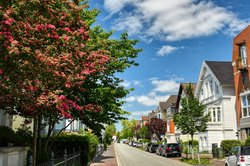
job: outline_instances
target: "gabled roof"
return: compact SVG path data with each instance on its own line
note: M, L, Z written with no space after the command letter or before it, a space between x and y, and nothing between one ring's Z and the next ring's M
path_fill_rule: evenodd
M166 108L168 108L172 106L176 106L174 105L176 104L178 95L171 95L166 102Z
M205 62L211 70L222 86L223 85L234 85L233 72L232 62L218 61L205 61Z
M166 110L167 106L167 103L165 102L159 102L160 111L161 110Z
M179 104L181 100L182 93L186 93L185 90L188 85L191 84L193 91L194 92L196 88L196 83L180 83L180 85L177 98L176 103L176 107L174 108L178 109L179 108Z

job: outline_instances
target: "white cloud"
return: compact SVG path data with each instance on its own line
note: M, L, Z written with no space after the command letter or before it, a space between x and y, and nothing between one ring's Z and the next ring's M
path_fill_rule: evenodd
M119 19L115 20L113 29L122 31L124 30L128 31L128 33L132 35L136 34L140 34L138 33L143 29L143 25L140 17L136 15L128 14L123 14L121 15L126 15L126 17L120 17Z
M153 86L154 84L155 88L154 87L153 91L158 92L169 92L167 93L173 92L177 92L177 91L179 87L179 83L175 82L177 81L171 80L153 80L152 83Z
M136 97L135 96L131 96L127 98L126 97L125 101L130 102L136 101Z
M156 93L155 95L151 96L153 95L143 95L135 96L131 96L127 98L126 99L127 102L133 102L135 101L145 106L156 106L158 105L160 101L166 101L169 96L167 95L160 96L156 96Z
M130 87L131 86L131 82L129 82L125 80L124 81L120 83L120 85L125 87L126 88Z
M124 81L120 83L120 85L126 87L124 88L128 88L132 86L142 86L142 81L138 80L134 80L130 81L124 80Z
M148 115L148 113L152 112L150 111L135 111L131 112L132 117L133 116L137 116Z
M167 45L163 46L157 51L157 53L159 56L164 56L173 52L179 48L175 47L174 47Z
M131 96L125 99L126 102L137 102L145 106L157 106L161 101L165 101L168 99L169 95L170 94L175 93L178 91L179 85L180 84L179 81L183 81L183 78L179 76L175 75L172 75L168 77L171 79L165 80L160 80L156 77L149 78L150 81L153 86L152 90L147 94L145 95L137 95ZM160 96L158 93L159 91L161 94ZM165 94L162 94L163 93Z
M121 30L127 30L131 34L141 36L143 36L144 39L148 37L156 37L168 41L174 41L198 37L207 36L220 32L231 34L237 33L248 25L248 21L238 19L235 14L222 7L218 6L211 1L183 0L174 1L170 0L105 0L105 8L113 14L119 13L119 18L114 23L114 28ZM130 12L124 12L126 5L130 5Z

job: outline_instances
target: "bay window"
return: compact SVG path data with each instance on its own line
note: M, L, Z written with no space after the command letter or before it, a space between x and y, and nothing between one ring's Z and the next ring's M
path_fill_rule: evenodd
M208 111L210 114L210 122L221 122L222 120L221 112L221 108L219 107L211 107L207 109L209 110Z

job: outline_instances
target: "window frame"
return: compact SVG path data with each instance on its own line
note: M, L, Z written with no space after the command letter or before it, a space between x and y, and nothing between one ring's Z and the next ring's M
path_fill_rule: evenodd
M242 95L241 96L241 118L245 118L250 117L250 100L248 102L248 96L249 98L250 99L250 93ZM246 108L246 116L245 113L244 108L245 110Z
M239 46L239 55L240 53L239 57L241 58L241 64L245 66L247 65L247 53L246 44L245 43Z

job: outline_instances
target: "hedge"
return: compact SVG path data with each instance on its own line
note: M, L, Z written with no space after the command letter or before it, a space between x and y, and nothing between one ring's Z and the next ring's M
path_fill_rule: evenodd
M8 143L15 143L15 132L10 128L6 126L0 126L0 147L3 147L8 146Z
M224 153L225 154L229 154L229 153L232 148L232 147L237 146L241 146L242 145L241 141L237 140L223 140L222 142L221 140L221 145L220 146L222 149Z
M245 145L248 146L250 146L250 135L245 141Z

